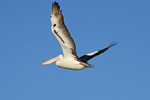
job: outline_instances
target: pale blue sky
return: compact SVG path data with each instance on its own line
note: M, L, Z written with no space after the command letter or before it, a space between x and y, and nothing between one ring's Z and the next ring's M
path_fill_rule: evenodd
M103 54L89 61L90 64L94 64L95 68L89 68L79 71L66 70L58 67L54 64L46 66L40 65L40 63L56 56L62 53L60 46L50 30L50 14L51 6L53 1L49 0L0 0L0 73L0 100L150 100L150 27L150 0L73 0L57 0L61 7L65 22L70 32L76 43L78 56L80 56L103 48L109 45L113 41L119 41L118 45L110 49Z

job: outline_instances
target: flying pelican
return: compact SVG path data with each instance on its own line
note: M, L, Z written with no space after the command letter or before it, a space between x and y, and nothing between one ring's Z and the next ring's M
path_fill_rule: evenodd
M101 50L96 51L82 56L78 58L77 54L76 53L76 47L74 41L69 32L65 24L64 23L64 19L62 14L62 10L61 12L60 7L58 3L57 2L53 2L55 3L52 3L51 16L51 28L52 32L55 36L59 42L61 46L63 53L63 55L60 55L52 59L46 61L40 64L46 65L51 64L55 62L57 66L62 68L74 70L79 70L89 67L89 68L93 68L94 66L87 63L89 59L90 59L104 52L111 47L115 45L116 45L116 43L112 43L107 47Z

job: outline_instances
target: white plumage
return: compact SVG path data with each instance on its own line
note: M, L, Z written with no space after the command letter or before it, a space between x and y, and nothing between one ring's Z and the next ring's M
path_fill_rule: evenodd
M96 51L92 53L90 53L79 58L78 57L76 53L76 47L74 41L71 36L65 24L64 23L63 15L62 14L60 10L60 7L57 2L55 2L52 4L51 15L51 28L52 32L55 36L60 44L63 52L63 55L60 55L52 59L46 61L42 63L41 64L45 65L50 64L56 61L56 65L59 67L69 69L76 70L80 70L85 68L88 67L92 68L93 66L87 63L88 60L106 51L106 50L116 44L112 44L106 48L102 49L103 50Z

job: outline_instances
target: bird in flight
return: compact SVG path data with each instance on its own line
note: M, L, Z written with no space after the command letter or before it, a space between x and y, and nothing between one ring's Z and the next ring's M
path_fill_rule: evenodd
M100 54L101 54L107 50L111 47L117 44L118 43L112 43L107 47L103 49L87 54L82 56L78 58L76 51L76 47L74 41L69 32L65 24L64 23L64 19L62 14L62 10L61 12L60 7L58 3L57 2L53 2L55 3L52 3L51 14L51 28L52 32L59 42L61 46L63 52L63 56L62 54L52 59L46 61L40 64L45 65L51 64L55 62L57 63L55 64L59 67L67 69L76 70L80 70L86 68L93 68L94 66L89 64L88 62L87 64L88 60L89 60L94 57Z

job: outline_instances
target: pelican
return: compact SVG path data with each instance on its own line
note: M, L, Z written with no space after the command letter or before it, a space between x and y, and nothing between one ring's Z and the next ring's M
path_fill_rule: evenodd
M52 32L59 42L59 43L61 46L63 52L63 56L62 54L52 59L46 61L40 64L45 65L51 64L55 62L57 63L55 64L59 67L67 69L76 70L80 70L86 68L93 68L94 66L87 63L88 61L89 60L94 57L100 54L101 54L107 50L111 47L117 44L118 43L112 43L107 47L101 50L96 51L82 56L78 58L76 51L76 47L74 41L69 32L65 24L64 23L64 19L62 14L62 10L60 10L60 7L58 3L57 2L53 2L55 3L52 3L51 16L51 28Z

